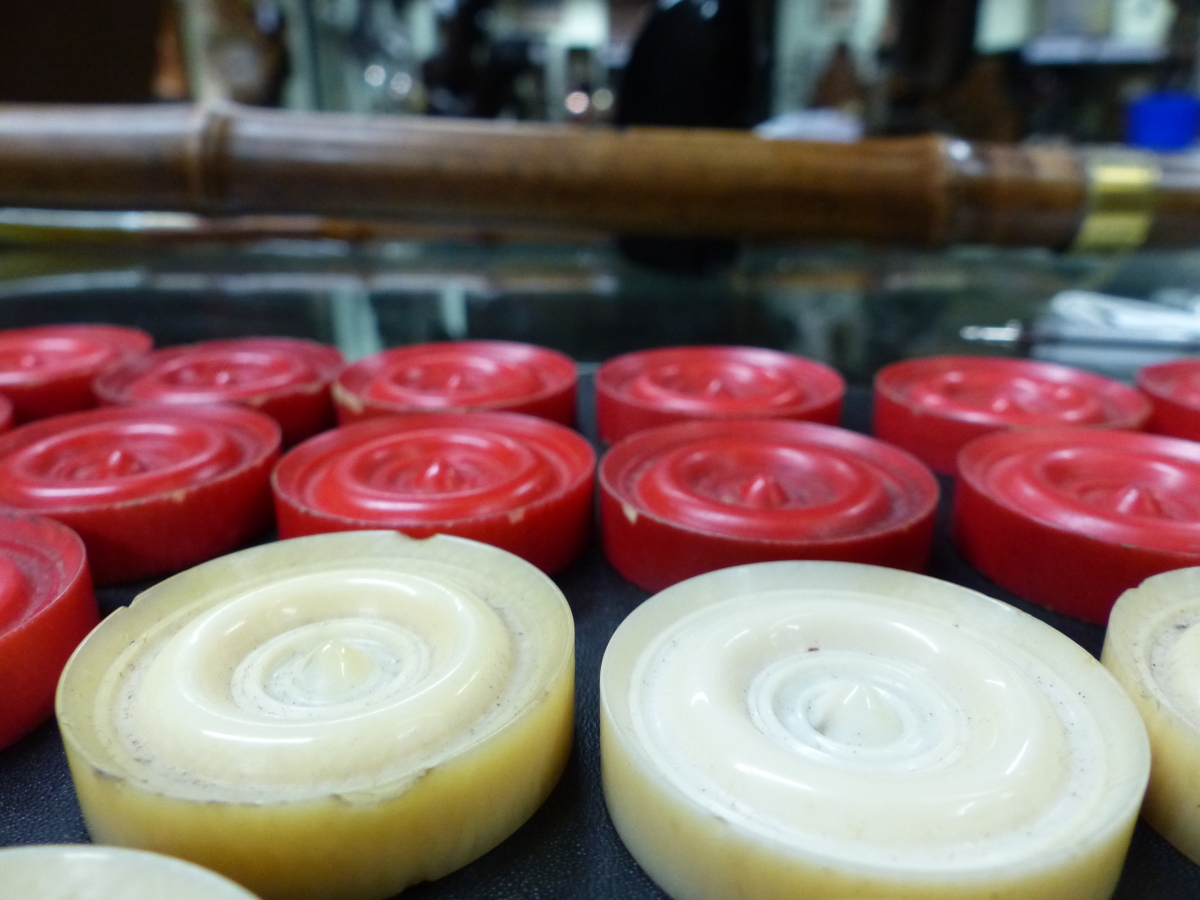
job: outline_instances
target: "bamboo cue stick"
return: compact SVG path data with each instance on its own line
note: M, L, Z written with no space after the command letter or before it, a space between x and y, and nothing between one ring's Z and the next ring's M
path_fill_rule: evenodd
M1087 153L1073 148L975 144L936 136L868 140L848 145L766 140L745 132L654 128L623 129L467 120L291 112L244 107L163 105L124 107L0 106L0 206L193 211L208 216L287 214L403 219L479 225L558 225L646 235L722 235L759 238L848 239L923 245L969 242L1069 247L1085 226L1122 244L1189 245L1200 242L1200 167L1186 158L1144 155L1096 166Z

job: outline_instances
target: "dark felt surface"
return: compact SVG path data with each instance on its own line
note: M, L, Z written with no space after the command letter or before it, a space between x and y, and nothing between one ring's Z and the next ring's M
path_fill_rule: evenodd
M416 886L403 893L406 900L498 898L572 898L578 900L661 898L665 896L641 871L622 846L606 815L599 777L598 680L601 659L608 639L625 616L649 595L623 580L606 562L598 545L593 544L581 559L556 579L569 601L575 617L577 634L577 698L575 747L564 776L546 804L509 840L476 862L440 881ZM87 840L70 781L58 732L51 721L0 754L0 845ZM1139 823L1117 896L1123 900L1162 900L1200 896L1200 871L1144 824ZM1025 604L978 574L952 549L947 533L950 481L942 479L943 495L935 550L929 573L1012 603L1048 621L1098 656L1103 638L1103 629ZM849 396L843 424L864 431L869 427L869 395L860 388ZM143 585L104 589L99 594L103 612L128 601ZM579 417L592 438L590 396L585 388Z

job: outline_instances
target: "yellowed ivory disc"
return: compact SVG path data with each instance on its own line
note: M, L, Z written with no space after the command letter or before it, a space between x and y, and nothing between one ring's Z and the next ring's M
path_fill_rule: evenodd
M42 845L0 849L0 900L255 900L254 896L229 880L193 864L158 854L100 845Z
M619 627L605 653L601 676L602 769L606 800L617 830L637 861L676 900L803 898L807 900L959 900L1097 900L1111 896L1123 863L1150 767L1147 740L1133 706L1104 668L1082 648L1046 624L1007 605L953 584L890 569L834 562L777 562L721 570L678 584L649 599Z
M88 831L96 841L155 850L200 863L273 900L370 900L387 897L415 882L439 877L479 856L508 836L535 811L557 781L569 753L573 723L573 619L561 591L535 567L500 549L452 537L412 540L394 532L344 532L266 544L209 562L158 584L104 620L71 658L60 682L56 711Z
M1150 740L1152 756L1151 778L1143 809L1144 819L1194 862L1200 863L1200 633L1200 568L1188 568L1156 575L1120 596L1111 613L1102 656L1103 663L1126 689L1143 718Z

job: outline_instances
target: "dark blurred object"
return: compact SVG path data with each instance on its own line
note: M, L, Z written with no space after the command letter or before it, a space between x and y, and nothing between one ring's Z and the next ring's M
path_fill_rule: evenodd
M438 38L419 71L428 91L428 112L440 115L529 120L588 122L609 120L614 99L609 84L609 0L501 0L429 0L434 11Z
M1153 66L1133 65L1049 65L1031 66L1018 59L1015 75L1018 96L1024 113L1024 136L1079 142L1120 142L1124 135L1124 97L1132 87L1150 88L1158 79L1152 72Z
M424 63L422 74L429 93L429 113L439 115L493 118L506 108L517 105L516 82L521 73L534 66L528 43L515 41L491 42L483 24L494 0L461 0L449 17L443 19L439 52Z
M812 104L816 108L830 108L860 114L865 110L868 95L866 86L859 77L849 46L843 42L837 45L827 65L816 82Z
M151 101L160 10L158 0L0 0L0 101L71 102L80 103Z
M185 101L191 97L189 81L187 74L181 35L181 25L178 6L170 0L163 0L155 50L156 59L151 92L156 100L167 102Z
M940 112L946 126L942 129L974 139L1001 142L1017 142L1023 135L1023 117L1021 108L1011 86L1013 59L1012 54L993 54L976 56L963 77L945 95Z
M765 118L765 67L755 48L765 34L768 9L753 0L679 0L672 5L655 9L638 38L625 69L619 94L616 119L618 124L647 124L698 127L748 128Z
M222 100L255 105L281 106L283 86L289 73L290 61L287 48L287 21L281 4L275 0L188 0L182 5L186 55L195 98L199 100Z
M895 43L887 50L887 65L891 72L886 131L893 134L921 133L927 131L954 131L943 108L951 93L967 75L973 62L978 0L893 0L893 12L896 17Z
M657 8L647 21L632 50L618 93L616 120L617 125L661 125L691 127L749 128L766 118L769 27L774 5L754 0L678 0L674 4ZM739 251L736 241L717 239L652 239L629 235L618 242L623 253L634 262L683 274L703 274L730 266Z

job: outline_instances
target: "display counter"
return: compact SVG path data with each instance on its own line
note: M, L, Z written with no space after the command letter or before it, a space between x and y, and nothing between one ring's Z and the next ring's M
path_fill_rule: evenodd
M1137 327L1069 317L1049 304L1064 291L1091 291L1156 303L1155 309L1128 309L1189 317L1191 290L1200 288L1200 253L1166 252L1117 258L965 248L926 255L845 247L761 247L744 249L731 266L705 275L673 275L632 266L606 241L480 244L394 240L363 245L327 240L286 240L237 246L33 248L27 245L0 249L0 327L87 321L139 326L153 334L158 345L249 335L291 335L336 344L351 360L388 346L451 338L509 339L544 345L573 356L582 370L579 429L598 447L591 376L599 363L619 353L653 346L712 343L760 345L818 358L838 368L851 384L842 423L855 430L870 431L870 378L882 365L911 356L958 352L1039 356L1127 378L1138 365L1195 349L1185 329ZM408 889L404 897L654 898L664 896L629 856L608 819L600 783L598 692L599 665L608 640L625 616L649 596L610 568L595 538L581 559L554 578L570 603L576 622L577 690L574 748L564 776L544 806L515 835L482 858L442 880ZM0 753L0 845L87 841L57 729L52 721ZM1177 898L1200 892L1200 870L1140 822L1116 897ZM1099 656L1104 630L1018 600L974 571L954 549L947 533L953 481L943 477L935 548L928 574L977 589L1042 618ZM127 602L149 582L98 589L102 615Z

